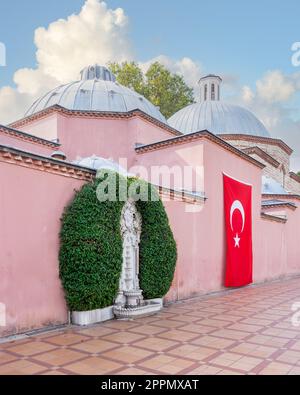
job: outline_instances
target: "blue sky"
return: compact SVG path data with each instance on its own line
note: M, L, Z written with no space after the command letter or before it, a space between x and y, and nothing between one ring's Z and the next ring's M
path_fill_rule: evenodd
M50 1L30 0L11 0L0 3L0 39L7 47L7 67L0 67L0 123L7 123L23 116L33 101L48 90L77 78L81 68L92 62L105 63L109 61L130 58L139 61L144 67L157 56L162 55L172 72L182 72L188 82L194 86L198 78L205 73L216 73L226 78L222 96L233 102L247 107L261 119L273 136L283 139L295 149L296 166L300 169L300 67L293 67L291 60L292 54L291 47L293 43L300 42L300 0L254 0L250 1L230 0L216 0L212 2L197 0L106 0L106 5L97 0L54 0ZM34 35L39 26L38 44L34 44ZM186 56L191 60L188 66L183 60ZM74 19L66 19L74 13ZM115 12L119 6L123 11ZM37 58L37 48L41 56Z
M107 4L113 8L122 7L130 19L130 37L133 43L137 59L146 60L162 53L174 58L188 56L201 62L207 72L227 73L239 76L242 83L253 84L266 70L279 69L285 72L294 72L290 59L292 42L300 41L300 0L263 0L247 2L235 0L217 0L213 2L189 0L182 1L174 0L108 0ZM83 0L54 0L50 1L30 0L11 0L0 4L0 40L7 45L7 68L0 69L0 85L11 83L14 71L21 67L33 67L35 63L35 47L33 41L34 30L40 26L46 26L53 21L79 11L84 2Z

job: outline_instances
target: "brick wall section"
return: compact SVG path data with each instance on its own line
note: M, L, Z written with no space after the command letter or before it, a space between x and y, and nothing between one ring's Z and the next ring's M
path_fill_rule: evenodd
M287 190L295 194L300 194L300 183L293 179L289 176L290 168L290 157L288 153L284 151L281 147L274 145L269 145L266 143L242 140L230 140L226 139L226 141L241 150L255 146L258 147L278 161L282 165L277 168L272 165L268 162L256 154L250 154L250 156L257 160L266 166L263 170L263 174L267 176L271 177L280 183ZM282 170L282 169L284 169L285 175Z

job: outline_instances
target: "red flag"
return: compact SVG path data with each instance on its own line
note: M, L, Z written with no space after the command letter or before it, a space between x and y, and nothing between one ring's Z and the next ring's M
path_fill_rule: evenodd
M252 250L252 186L238 181L224 174L223 173L224 189L224 201L225 217L226 239L227 248L226 257L226 266L225 287L237 287L246 285L252 283L252 267L253 263Z

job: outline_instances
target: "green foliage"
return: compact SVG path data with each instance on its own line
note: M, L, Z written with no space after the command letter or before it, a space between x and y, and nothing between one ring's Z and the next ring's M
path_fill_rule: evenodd
M298 170L297 175L300 176L300 171L299 172Z
M137 207L142 217L142 231L140 245L140 285L146 299L150 299L164 296L170 288L174 275L177 258L177 248L165 209L156 189L151 185L147 183L149 192L148 195L152 197L152 201L144 201L141 199L136 202ZM145 184L145 181L138 180L142 189Z
M194 102L193 90L185 82L182 76L172 73L164 66L158 62L151 64L145 75L136 62L124 62L120 64L116 63L109 64L109 67L116 76L117 80L119 83L132 89L144 96L154 104L159 107L162 114L167 118L184 107Z
M85 185L76 194L74 199L64 212L62 219L62 226L60 234L61 245L59 258L60 262L60 276L65 292L66 299L70 310L77 311L93 310L111 305L117 292L122 264L122 239L120 233L120 217L124 202L99 202L96 195L97 186L104 179L100 177L93 182Z
M116 77L118 82L123 85L143 95L145 91L144 75L142 71L139 67L137 63L133 62L125 62L121 64L115 63L110 63L109 66L110 69Z
M112 304L117 293L122 265L122 240L120 230L120 224L121 212L124 205L123 201L112 201L99 202L96 193L98 184L115 172L105 171L92 182L83 186L81 190L76 192L74 199L66 209L63 215L60 236L61 244L59 257L60 265L60 276L63 285L68 306L73 311L83 311L106 307ZM177 256L177 249L164 207L158 196L156 189L143 181L131 178L127 180L117 174L116 192L119 197L119 184L128 183L128 189L130 196L137 198L141 189L147 190L156 197L156 201L145 201L145 194L141 194L140 199L135 203L142 216L142 230L140 248L140 282L146 298L162 297L166 294L170 287L173 278Z

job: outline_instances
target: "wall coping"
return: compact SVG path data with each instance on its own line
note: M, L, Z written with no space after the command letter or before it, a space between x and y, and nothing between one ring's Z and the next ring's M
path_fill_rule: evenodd
M267 162L273 166L273 167L278 168L280 165L280 163L270 155L257 146L246 148L241 150L249 155L254 154L258 155L259 157Z
M95 111L85 110L71 110L66 108L59 105L54 105L29 116L25 117L10 124L9 126L14 127L18 127L23 126L32 122L46 117L50 114L55 113L61 114L65 116L72 117L94 118L107 119L131 119L137 117L147 121L152 124L157 126L173 135L179 136L183 134L169 125L168 125L147 114L141 110L137 109L126 112Z
M261 212L261 218L267 220L268 220L279 223L284 223L284 225L287 221L287 219L285 218L273 215L264 213L265 212Z
M275 202L269 201L271 202L265 201L264 201L262 205L263 210L264 209L275 208L281 208L283 207L288 208L294 211L297 207L294 203L286 201L287 202Z
M264 198L273 199L285 199L292 200L292 199L299 200L300 202L300 195L296 194L262 194L263 199Z
M59 143L53 142L49 140L35 136L26 132L22 131L9 127L1 125L0 126L0 133L8 135L18 139L32 143L35 143L41 145L47 146L50 148L57 149L60 145Z
M138 154L141 154L156 150L168 148L168 147L180 144L186 144L195 141L203 139L209 140L227 150L244 159L258 167L262 169L266 166L237 148L228 143L221 138L217 136L206 130L188 134L187 134L172 138L149 144L136 147L135 149Z
M276 145L283 149L286 153L290 155L293 153L293 149L286 144L285 142L280 139L278 139L270 137L265 137L252 135L240 134L218 134L218 136L225 140L241 140L249 142L254 142L267 144L272 145Z
M85 168L62 160L54 159L44 156L32 153L4 145L0 145L0 162L4 162L28 168L35 170L43 171L63 176L68 177L89 181L94 178L96 172L92 169Z
M291 171L289 173L290 178L294 180L299 183L300 183L300 176L295 173Z

